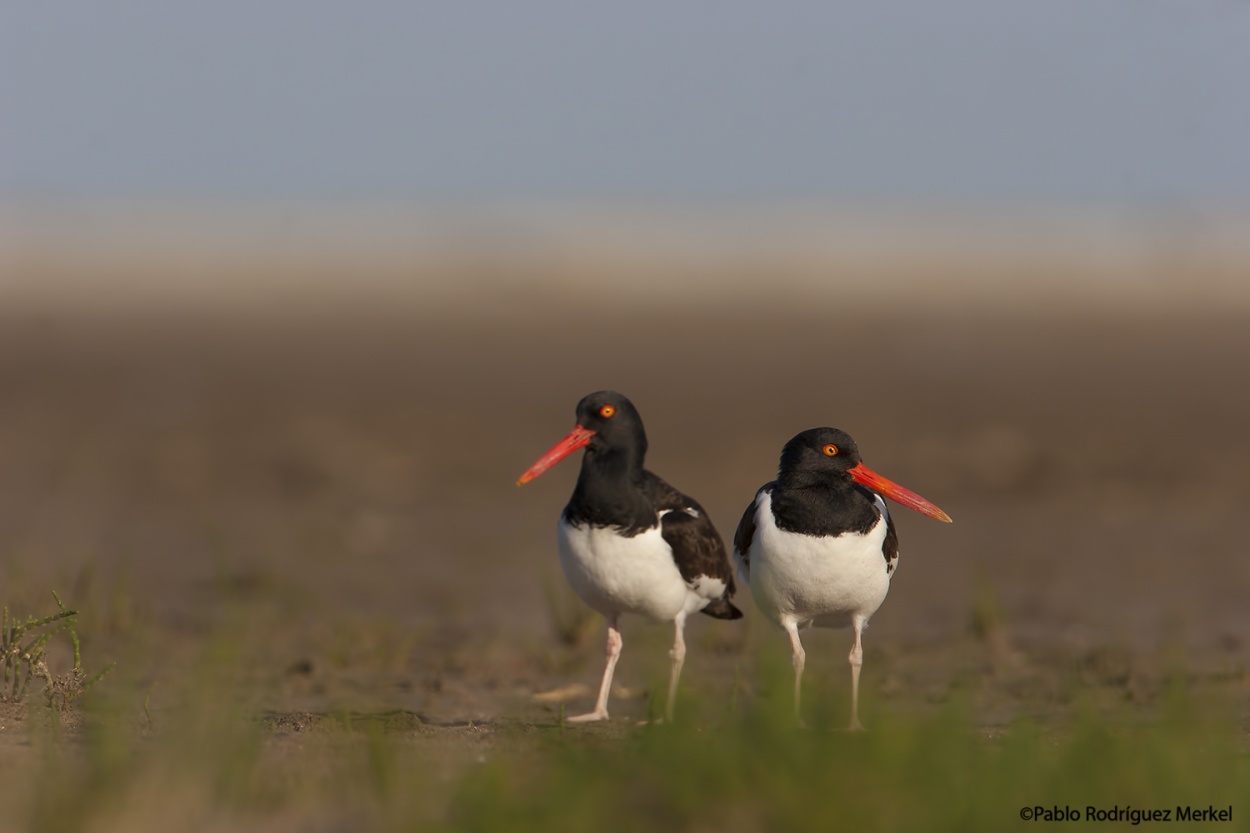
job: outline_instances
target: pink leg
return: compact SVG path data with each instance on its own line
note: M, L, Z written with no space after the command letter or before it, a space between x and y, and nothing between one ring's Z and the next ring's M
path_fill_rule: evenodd
M673 648L670 652L672 663L666 710L666 721L671 722L673 718L673 711L678 684L683 666L686 653L686 648L684 640L684 630L685 614L680 612L674 621L675 629L675 636Z
M607 706L615 667L623 646L623 640L618 625L619 616L613 615L608 618L607 627L606 662L596 706L593 712L567 718L566 722L574 723L606 720L609 716Z
M801 698L801 681L805 665L805 652L798 633L797 623L787 622L784 627L790 639L792 654L792 664L795 672L794 687L794 700L796 717L799 723L803 725L800 708Z
M857 616L852 622L854 641L848 658L850 664L852 680L852 691L851 716L847 731L863 731L864 729L858 718L858 694L862 657L861 637L863 625L863 619Z

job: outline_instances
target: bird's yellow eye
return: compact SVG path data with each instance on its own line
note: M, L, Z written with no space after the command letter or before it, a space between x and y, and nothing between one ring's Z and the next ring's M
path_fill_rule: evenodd
M837 446L833 444L826 444L823 448L823 452L828 456L833 456L837 455L839 450Z
M615 407L609 404L605 404L599 411L600 417L608 418L612 417L616 411Z

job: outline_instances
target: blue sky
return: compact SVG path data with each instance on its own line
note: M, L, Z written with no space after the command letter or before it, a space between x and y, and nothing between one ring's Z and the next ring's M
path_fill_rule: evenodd
M191 199L778 199L1192 203L1250 203L1250 3L1243 0L881 0L850 2L632 0L628 3L324 0L60 0L49 2L0 1L0 199L148 197Z

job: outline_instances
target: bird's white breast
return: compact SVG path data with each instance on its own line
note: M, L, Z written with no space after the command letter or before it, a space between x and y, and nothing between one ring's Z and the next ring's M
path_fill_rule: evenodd
M707 600L688 586L677 569L668 543L664 541L658 526L631 537L619 535L614 528L572 525L562 517L559 524L558 539L561 564L568 581L578 595L590 606L606 616L616 613L638 613L660 621L672 620L681 612L693 612L706 604Z
M776 622L814 623L824 627L847 627L855 615L867 620L879 607L888 593L890 576L882 550L888 523L885 513L866 534L847 533L837 536L810 536L784 531L777 526L771 508L771 494L764 492L757 497L756 530L749 551L751 592L760 610Z

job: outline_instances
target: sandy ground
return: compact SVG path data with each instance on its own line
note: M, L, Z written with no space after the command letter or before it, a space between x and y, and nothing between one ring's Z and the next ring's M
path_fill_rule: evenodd
M555 562L554 525L577 473L569 462L521 490L514 478L570 428L577 398L601 387L627 392L647 420L651 468L704 503L726 538L756 487L773 476L781 444L800 429L829 424L851 431L873 468L934 500L956 519L949 527L899 510L903 563L866 639L866 696L872 710L939 702L968 675L995 682L976 703L983 725L1063 707L1070 678L1115 686L1148 707L1169 662L1245 685L1250 568L1243 527L1250 486L1250 314L1232 306L935 305L837 292L785 294L772 303L690 297L666 311L663 293L625 304L584 284L569 294L513 290L450 305L257 305L242 311L112 305L96 314L35 304L0 309L0 594L10 606L49 613L51 588L80 610L87 665L119 660L118 677L151 694L156 713L216 634L243 639L241 701L284 731L337 709L459 727L475 722L555 720L560 700L584 708L589 693L559 689L598 681L601 623L583 623ZM751 658L785 655L783 639L760 622L744 594L745 623L694 622L686 683L699 696L720 697ZM618 716L642 718L666 668L667 629L627 619ZM817 688L840 692L845 682L845 633L813 634L808 656Z

